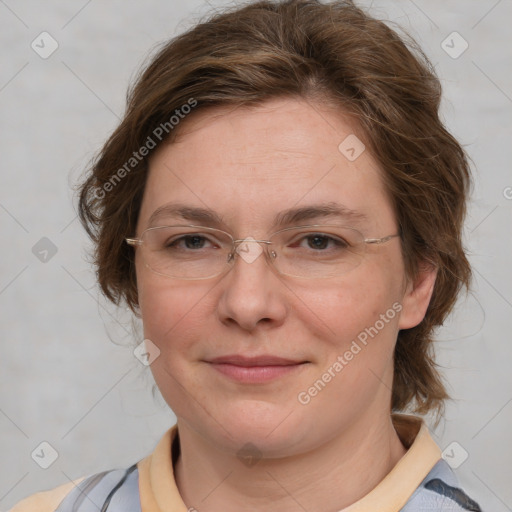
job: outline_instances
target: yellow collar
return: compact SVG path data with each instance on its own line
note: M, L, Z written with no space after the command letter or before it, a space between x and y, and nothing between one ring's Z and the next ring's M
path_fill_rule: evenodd
M440 450L432 439L426 426L420 418L408 415L394 414L392 418L394 426L402 442L408 449L406 453L398 462L388 475L369 493L361 499L347 508L343 512L398 512L404 505L441 456ZM138 463L139 477L139 488L142 512L187 512L188 510L180 495L174 479L171 451L172 443L177 434L176 425L165 433L152 454Z

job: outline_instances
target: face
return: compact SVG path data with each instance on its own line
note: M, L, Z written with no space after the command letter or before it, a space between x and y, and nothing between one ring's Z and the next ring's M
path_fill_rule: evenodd
M235 452L250 441L271 457L308 451L338 436L354 422L389 416L393 368L393 351L399 329L415 326L422 318L432 289L418 297L417 288L406 280L398 237L383 244L369 245L359 265L348 273L327 279L306 279L283 276L274 271L265 254L250 262L238 256L227 274L204 280L187 280L164 277L146 268L140 249L136 251L137 284L145 337L159 348L160 354L151 365L156 384L181 423L226 450ZM161 147L152 157L137 229L138 236L150 226L193 224L229 231L235 239L267 239L270 234L289 225L274 225L276 215L290 209L310 207L309 214L290 225L335 224L354 226L367 238L378 238L397 233L398 229L391 203L383 186L379 166L368 151L355 147L354 154L341 143L356 130L342 114L319 104L291 98L269 101L258 107L199 112L183 123L178 141ZM312 212L316 208L329 204L361 214L352 216ZM170 211L177 204L189 208L184 217ZM210 210L210 216L193 217L193 209ZM157 208L162 214L150 220Z

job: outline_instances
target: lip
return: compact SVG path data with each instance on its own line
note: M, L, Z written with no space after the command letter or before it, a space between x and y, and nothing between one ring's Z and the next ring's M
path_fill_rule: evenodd
M307 361L300 361L271 355L249 356L245 356L237 354L232 354L209 359L208 362L215 364L226 364L244 367L276 366L283 366L300 364Z
M271 355L265 355L249 357L235 354L218 357L206 361L214 369L220 373L238 382L255 384L269 382L286 376L296 372L302 368L309 361L298 361Z

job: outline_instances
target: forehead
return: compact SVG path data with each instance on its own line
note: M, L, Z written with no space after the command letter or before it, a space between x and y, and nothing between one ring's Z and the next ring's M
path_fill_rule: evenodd
M273 100L251 108L237 108L223 107L196 112L180 126L177 138L171 143L163 145L150 159L149 172L140 218L141 223L147 222L156 209L173 202L217 211L228 223L268 224L279 211L298 206L323 203L338 203L367 217L378 224L375 213L392 215L390 202L384 189L378 164L364 147L361 135L356 136L357 126L338 111L308 100L287 98Z

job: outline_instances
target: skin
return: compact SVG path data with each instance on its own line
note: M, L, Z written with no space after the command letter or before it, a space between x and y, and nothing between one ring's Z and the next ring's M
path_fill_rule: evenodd
M231 271L222 276L196 282L161 277L145 267L140 250L135 253L140 310L146 335L162 352L150 367L160 391L177 417L182 453L176 467L176 482L187 507L213 512L281 510L335 511L352 504L375 487L406 452L389 420L393 367L393 352L399 330L415 326L423 319L435 282L435 270L425 270L412 281L406 278L398 237L382 245L369 246L361 264L351 272L329 280L302 280L278 275L263 256L248 264L239 257ZM398 232L392 205L382 184L380 166L367 149L352 163L338 149L339 144L358 127L339 112L303 98L274 99L254 108L220 108L196 113L181 124L178 141L163 146L152 155L136 236L149 226L149 217L158 207L173 202L216 210L224 224L210 226L228 231L236 238L266 239L272 231L271 220L277 212L288 208L335 201L368 216L358 227L365 237L378 238ZM307 362L287 375L261 385L235 382L214 369L208 360L228 354L260 355L269 354ZM376 322L396 302L403 308L306 406L297 401L297 393L308 389L349 347L358 334ZM257 463L247 467L236 454L247 442L257 447ZM158 225L179 224L182 219L159 219ZM328 217L306 221L310 224L335 221Z

